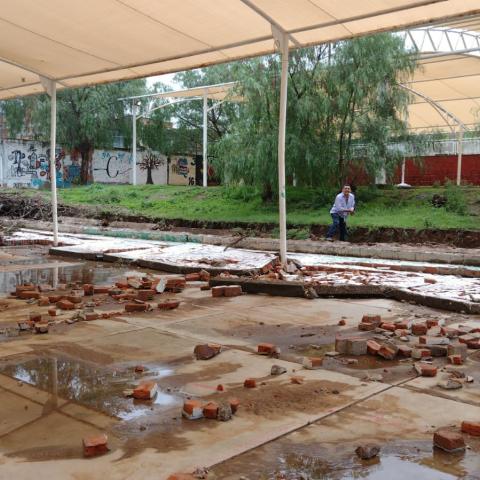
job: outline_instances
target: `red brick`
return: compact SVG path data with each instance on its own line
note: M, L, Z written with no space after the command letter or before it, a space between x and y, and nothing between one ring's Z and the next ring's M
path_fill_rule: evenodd
M128 312L143 312L148 310L148 306L150 306L146 303L128 303L126 304L125 305L125 311Z
M380 326L382 329L393 332L397 329L396 325L392 323L382 323Z
M201 285L200 288L201 291L206 291L211 290L211 289L210 285Z
M257 345L257 353L263 355L271 355L275 353L276 353L276 347L274 344L268 343L261 343Z
M371 323L377 325L375 326L379 326L382 323L381 316L379 315L364 315L362 318L362 322L365 323Z
M32 290L30 291L26 290L24 291L20 291L17 295L18 298L23 299L36 299L40 298L41 295L40 292Z
M166 301L158 303L158 307L159 309L168 310L174 309L178 307L180 303L179 301L173 300L169 300L167 301Z
M475 436L480 436L480 422L464 421L463 421L461 425L461 431L470 435Z
M26 291L35 291L38 289L32 284L25 284L21 285L18 285L16 286L15 295L17 295L21 292Z
M225 286L216 286L211 288L212 297L220 297L224 296Z
M374 340L368 340L367 343L367 352L372 355L376 355L380 349L381 347L381 345L377 342Z
M321 367L323 363L323 358L321 357L304 357L303 362L303 366L308 369L316 369Z
M222 392L224 391L224 386L222 384L218 384L216 388L217 391Z
M447 357L449 362L454 365L462 365L463 363L463 359L461 355L459 354L454 354L456 355L451 355Z
M219 407L217 403L213 402L210 402L203 406L203 414L205 418L210 419L216 419L218 414L218 411Z
M42 296L38 299L37 305L38 303L38 306L48 306L50 303L48 297Z
M137 298L137 294L133 293L122 293L122 294L115 295L117 294L112 295L112 297L113 299L118 301L125 300L134 300Z
M171 474L167 479L168 480L196 480L197 476L196 478L193 474L183 473L173 473L175 474Z
M153 300L154 296L156 293L154 290L150 289L147 289L143 290L139 290L137 293L137 298L143 301Z
M208 282L209 281L211 276L210 273L205 270L201 270L199 273L200 279L202 281Z
M40 313L36 312L31 312L29 315L29 320L35 323L38 322L40 322L42 320L42 316Z
M407 320L403 320L395 323L396 329L403 330L409 330L409 323Z
M434 319L427 319L426 323L427 327L427 328L431 328L435 326L438 326L438 320Z
M203 417L203 407L201 401L190 399L184 400L182 415L190 419L197 419Z
M94 286L94 294L108 294L111 287L109 286Z
M184 277L172 277L167 279L165 286L165 290L167 291L171 291L176 292L180 291L186 287L186 282Z
M137 373L143 373L145 371L145 367L142 365L138 365L134 367L134 372Z
M339 319L338 326L344 326L346 325L346 321L344 319L341 319L340 321Z
M195 346L194 350L194 354L197 360L207 360L217 355L221 352L221 346L216 344L201 344Z
M82 303L82 297L75 295L69 295L64 298L74 304L78 304Z
M416 365L415 363L415 368L420 375L424 377L435 377L437 374L437 369L438 368L433 365L425 363L417 363Z
M244 387L247 388L255 388L256 386L256 380L251 378L249 378L244 381Z
M416 359L431 357L431 353L429 349L423 348L414 348L412 351L411 356Z
M415 323L413 324L412 325L412 333L415 335L426 335L428 330L428 328L426 324L424 323Z
M48 333L49 327L48 323L46 322L36 322L34 326L35 333L42 334Z
M411 357L412 349L412 348L407 345L398 345L398 354L404 357Z
M123 282L116 282L115 285L118 288L123 290L128 289L129 289L129 286L127 282L125 281Z
M230 285L224 287L224 296L227 297L231 297L240 296L242 293L242 289L240 285Z
M185 279L187 282L200 281L200 273L189 273L185 275Z
M436 267L424 267L423 269L423 273L434 274L438 274L438 268Z
M83 439L83 451L85 457L93 457L99 455L105 454L109 451L108 444L108 438L106 434L101 434L97 435L89 436Z
M363 322L360 322L358 325L358 329L361 331L371 331L375 330L376 327L375 324Z
M441 327L441 334L448 337L449 338L454 338L459 336L459 330L451 327Z
M232 414L235 414L237 411L240 405L240 401L236 398L231 398L230 397L229 402L232 412Z
M467 347L470 349L480 349L480 339L474 339L472 340L468 340L466 343Z
M92 296L94 293L94 285L90 284L85 284L83 285L84 295L87 296Z
M56 304L57 307L63 310L71 310L75 309L75 304L70 301L66 299L59 300Z
M85 316L86 321L90 321L97 320L99 318L99 314L94 312L88 312L90 313L86 313Z
M396 350L393 348L387 345L382 345L378 352L378 355L387 360L392 360L395 358L396 354Z
M55 307L50 307L48 310L48 314L51 316L56 316L57 312Z
M158 388L157 384L152 381L147 382L143 382L133 390L133 397L136 399L149 400L154 398Z
M465 450L465 442L461 434L447 429L443 428L438 430L434 433L433 442L435 446L449 452Z
M49 301L51 304L55 304L63 299L65 297L62 295L50 295L52 296L48 296Z

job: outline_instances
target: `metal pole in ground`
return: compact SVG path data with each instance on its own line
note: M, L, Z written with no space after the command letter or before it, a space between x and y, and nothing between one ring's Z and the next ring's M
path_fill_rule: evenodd
M207 147L208 137L207 133L208 125L208 99L207 92L204 92L203 99L203 187L207 187L208 181L208 162L207 158L208 146Z
M136 167L137 163L136 159L137 155L137 145L136 114L136 108L135 99L132 102L132 185L137 185L136 172Z
M49 92L51 99L51 117L50 140L50 173L51 185L52 207L53 235L53 245L58 247L58 226L57 203L56 167L55 155L56 151L56 122L57 118L56 111L56 82L52 81L49 81Z
M456 182L457 186L461 186L462 166L463 142L464 129L463 126L459 126L458 137L457 142L457 178Z
M281 55L281 76L280 99L279 125L278 138L278 164L279 210L280 252L280 260L283 265L286 264L287 256L287 243L286 212L285 166L285 147L286 125L287 101L288 73L289 56L288 43L288 35L282 32L278 36Z
M405 184L405 172L406 162L404 157L403 159L401 171L401 184Z

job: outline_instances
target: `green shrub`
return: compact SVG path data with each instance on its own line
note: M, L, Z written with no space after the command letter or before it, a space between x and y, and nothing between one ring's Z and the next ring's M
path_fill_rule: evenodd
M447 199L447 202L445 206L445 209L450 212L456 213L460 215L467 215L467 204L466 199L464 193L460 187L448 182L445 189L445 195Z

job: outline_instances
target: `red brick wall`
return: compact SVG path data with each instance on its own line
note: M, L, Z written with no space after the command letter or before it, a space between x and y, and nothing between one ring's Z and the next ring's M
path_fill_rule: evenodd
M456 181L457 169L457 156L453 155L433 156L424 157L422 162L417 165L411 160L407 158L405 173L405 182L411 185L422 185L429 186L436 182L443 183L448 179L452 181ZM462 182L476 185L480 185L480 153L473 155L463 155L462 160ZM401 166L396 171L394 178L394 184L400 183L401 177Z

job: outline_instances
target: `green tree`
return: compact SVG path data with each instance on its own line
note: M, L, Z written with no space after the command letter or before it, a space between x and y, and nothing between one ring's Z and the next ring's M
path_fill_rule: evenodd
M405 117L409 96L398 84L415 71L416 59L405 48L401 37L389 34L379 34L330 45L324 45L292 52L290 60L287 114L286 157L287 178L301 185L338 185L361 168L372 174L381 167L392 169L401 158L400 152L387 146L395 138L407 138ZM238 110L238 115L230 119L230 126L214 147L216 155L215 168L226 183L245 183L261 187L264 198L270 198L277 185L277 143L280 59L276 54L268 57L240 62L231 68L235 78L241 81L239 92L245 99Z
M82 88L59 90L57 94L57 142L66 148L78 150L81 158L80 179L81 183L86 183L92 180L92 158L94 147L100 147L111 148L115 135L122 134L126 138L127 143L131 143L131 113L128 105L117 99L146 92L145 80L134 80L136 81L114 83ZM50 98L44 94L39 96L5 101L5 109L8 128L14 135L20 132L27 125L33 132L34 138L43 141L48 141L50 129Z

